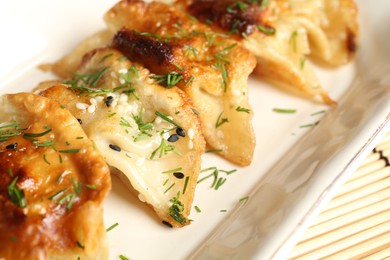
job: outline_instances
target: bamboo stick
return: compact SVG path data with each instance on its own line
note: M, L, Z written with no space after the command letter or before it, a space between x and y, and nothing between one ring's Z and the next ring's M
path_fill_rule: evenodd
M359 243L356 243L349 247L325 259L330 260L347 259L356 260L361 259L366 256L369 255L378 250L382 250L385 246L386 247L390 246L390 222L387 222L386 225L380 225L367 231L367 234L360 234L365 240ZM376 231L378 233L376 236ZM378 260L381 258L376 258Z
M333 220L341 216L343 216L349 213L376 203L380 202L386 198L390 198L390 187L385 188L367 196L363 197L359 197L355 200L349 203L342 207L332 208L328 208L317 217L314 226Z
M367 260L386 259L390 259L390 167L386 167L390 159L390 133L388 133L377 146L375 150L367 156L358 169L345 184L333 200L331 200L325 209L317 218L315 223L306 232L291 254L291 259L363 259Z
M364 176L363 177L350 182L345 183L335 199L342 196L355 191L369 184L377 182L390 176L390 168L385 167L384 163L382 167L380 170ZM389 184L390 186L390 181Z
M382 212L390 211L390 197L385 199L378 202L349 213L324 223L310 227L300 240L304 242L309 241L313 239L338 230L346 226L359 221L363 221Z
M307 260L316 259L323 259L327 257L332 257L328 259L348 259L345 255L351 252L350 248L356 249L360 248L360 250L352 253L355 255L360 255L369 249L367 247L362 249L360 244L377 237L385 235L388 240L379 241L383 244L388 242L390 238L389 229L390 231L390 224L389 217L390 211L387 211L386 214L375 214L363 220L325 234L318 238L310 240L306 243L300 244L296 247L291 255L293 259ZM373 223L378 223L374 226L372 226ZM371 242L377 244L378 241Z
M385 188L388 188L390 184L389 185L389 180L386 178L375 182L367 184L362 187L354 192L350 193L343 194L343 196L338 196L334 199L329 202L327 206L327 208L333 208L340 207L352 201L358 197L362 197L367 196ZM387 168L383 168L379 171L383 171L388 172L388 167Z

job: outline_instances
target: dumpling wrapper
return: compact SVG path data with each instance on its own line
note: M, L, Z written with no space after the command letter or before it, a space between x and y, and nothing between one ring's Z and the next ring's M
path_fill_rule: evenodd
M111 189L111 182L109 168L100 154L95 148L71 113L52 100L28 93L0 95L0 191L0 259L75 259L79 256L83 259L108 259L108 247L105 229L103 225L103 209L102 204Z
M289 2L291 10L299 23L306 29L310 44L311 54L327 64L334 66L341 65L349 62L354 55L357 49L359 32L358 19L358 9L356 3L352 0L293 0Z
M214 32L207 26L197 21L179 8L162 3L137 1L121 1L106 13L105 19L110 31L116 32L114 39L113 46L118 49L132 59L142 63L154 73L160 75L179 74L184 78L178 85L188 96L192 100L202 122L204 135L209 146L228 160L239 165L245 166L251 163L256 143L252 125L253 112L248 100L247 80L255 65L255 58L251 53L224 34Z
M205 142L201 129L200 120L193 110L193 106L184 93L177 88L168 89L153 83L150 72L146 69L129 61L119 52L113 49L98 49L86 55L76 74L75 81L69 81L70 85L56 85L51 87L52 83L43 84L40 88L47 88L39 94L55 100L66 107L77 118L81 120L82 126L89 138L93 140L97 148L104 156L108 164L118 169L123 173L122 178L126 183L130 182L132 187L139 193L139 199L151 205L162 221L166 224L178 227L189 224L188 216L190 212L201 162L201 157L205 148Z
M255 65L255 58L245 49L238 45L236 41L229 39L228 35L213 32L208 26L201 24L180 10L162 3L146 3L142 1L121 1L106 13L105 18L108 28L91 36L83 41L70 53L53 65L51 69L58 75L65 77L71 76L71 71L76 70L83 54L98 47L110 46L112 42L111 38L116 37L117 41L114 46L129 56L131 60L142 63L155 74L166 75L173 72L181 74L183 78L178 84L192 101L202 122L203 132L209 146L230 161L239 165L245 166L251 163L256 142L251 122L253 116L253 112L248 101L247 79ZM167 45L166 49L170 49L170 58L161 64L154 62L166 54L163 50L153 51L153 45ZM143 57L142 52L130 53L132 42L149 51L148 55ZM173 41L169 42L170 35L175 35ZM147 42L150 46L143 46L143 42ZM125 44L118 43L119 37ZM168 39L163 39L165 34ZM162 40L157 39L162 35ZM221 64L225 65L223 70Z
M309 62L306 62L306 58L310 53L310 48L308 40L307 32L289 7L288 2L276 0L272 1L261 1L257 2L245 1L238 2L234 1L218 0L214 1L200 0L178 0L175 4L180 6L201 21L210 25L213 30L228 33L239 41L251 52L256 56L257 64L254 73L261 77L270 79L279 85L292 92L298 93L309 98L329 104L334 103L320 84Z

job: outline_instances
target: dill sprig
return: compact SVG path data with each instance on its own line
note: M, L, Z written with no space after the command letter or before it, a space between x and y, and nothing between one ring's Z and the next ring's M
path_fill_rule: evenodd
M181 74L177 72L173 71L166 74L160 75L151 75L150 78L156 80L152 83L155 84L160 84L167 88L171 88L175 86L181 81L183 81L183 79L182 74Z

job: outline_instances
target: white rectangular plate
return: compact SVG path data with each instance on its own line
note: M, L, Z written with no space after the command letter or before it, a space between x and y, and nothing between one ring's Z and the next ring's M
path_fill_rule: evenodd
M104 205L106 227L118 222L119 225L108 233L111 259L118 259L120 254L135 259L231 258L251 258L264 259L286 257L288 251L312 218L354 169L377 141L389 128L390 101L388 88L380 84L362 85L357 83L351 86L355 73L354 63L337 69L316 68L320 80L332 97L339 101L339 106L333 109L283 92L258 79L251 78L249 82L249 95L254 113L253 122L257 140L257 144L252 165L241 169L212 154L205 154L202 168L213 166L226 170L237 169L217 191L210 188L210 183L206 181L199 184L193 205L199 207L201 213L193 209L190 217L193 221L190 226L180 229L170 229L161 225L151 210L140 202L117 179L113 177L113 190ZM104 27L102 17L105 11L117 1L111 0L64 0L60 1L38 0L34 1L18 0L0 2L0 30L2 34L0 45L0 94L30 91L41 81L51 79L53 75L39 71L37 65L54 61L71 50L79 41ZM370 17L378 11L390 13L389 3L384 0L366 1L360 0L359 4L360 10L368 11ZM273 112L273 108L292 108L298 111L293 114L280 114ZM300 127L321 120L320 124L313 129ZM315 114L325 109L327 114ZM240 199L248 196L245 204Z

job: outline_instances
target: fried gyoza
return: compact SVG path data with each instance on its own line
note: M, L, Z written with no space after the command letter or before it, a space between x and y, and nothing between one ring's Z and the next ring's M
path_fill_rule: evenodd
M114 47L126 54L130 58L143 63L154 73L160 75L179 75L183 78L178 84L185 92L193 102L198 112L203 125L203 130L207 143L214 149L219 150L221 155L233 162L240 165L247 165L251 163L255 144L255 138L252 127L251 122L253 112L248 101L247 79L255 65L255 59L248 51L226 35L214 32L207 26L197 21L179 9L162 3L146 3L142 1L121 1L116 5L105 15L105 19L111 31L119 31L114 38ZM138 19L132 19L135 15Z
M97 49L87 54L72 80L67 81L68 85L46 83L41 86L41 95L56 100L70 111L78 119L89 138L93 140L97 148L104 156L108 164L118 169L123 173L122 178L136 190L140 200L150 204L164 223L177 227L189 224L188 216L190 212L201 161L201 157L205 148L205 142L201 130L200 121L187 97L182 91L175 87L168 89L154 83L148 70L131 62L119 52L113 49Z
M92 142L89 140L76 119L56 102L33 94L21 93L0 96L0 248L0 259L78 259L108 259L108 248L105 229L103 225L103 214L102 203L108 194L111 187L109 168L100 153L94 149Z
M255 54L258 62L255 73L262 76L284 83L284 86L312 98L319 99L328 104L334 103L320 84L310 65L306 60L309 55L316 56L326 63L332 65L340 65L349 61L356 48L356 39L358 31L356 12L356 7L351 0L334 0L330 1L324 0L297 0L293 1L277 0L266 1L200 0L178 0L176 3L203 22L211 25L214 29L231 33L232 37L243 38L242 42L251 52Z
M54 71L60 75L69 75L69 71L76 68L75 60L80 60L80 53L93 49L98 45L111 33L113 37L113 47L124 53L130 60L138 62L147 67L154 75L155 81L169 88L175 85L179 86L192 101L202 122L204 135L209 146L227 159L239 165L249 165L252 160L255 143L255 138L252 127L251 122L253 112L248 101L247 80L255 65L255 57L226 34L215 33L208 27L175 7L160 3L146 3L142 1L121 1L104 16L110 30L101 32L85 41L73 52L65 57L54 66ZM104 45L110 45L110 41Z
M290 0L289 4L291 11L295 16L297 20L306 30L308 34L310 44L311 54L329 65L340 65L349 62L356 52L358 41L359 30L357 20L358 13L357 6L353 0Z

